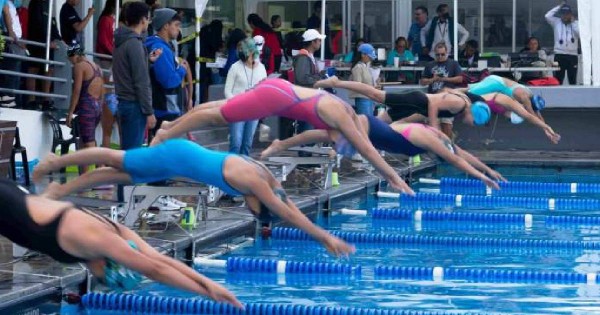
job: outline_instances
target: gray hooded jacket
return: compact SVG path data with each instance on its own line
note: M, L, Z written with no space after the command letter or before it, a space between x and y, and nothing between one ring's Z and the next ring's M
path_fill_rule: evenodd
M152 98L152 92L149 74L148 61L148 53L144 45L142 36L136 33L129 28L122 26L114 32L115 48L113 52L113 61L112 68L116 94L119 99L138 102L144 115L153 115Z

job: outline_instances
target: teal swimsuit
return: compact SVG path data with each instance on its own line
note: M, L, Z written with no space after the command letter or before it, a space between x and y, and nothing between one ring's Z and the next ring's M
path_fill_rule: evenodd
M131 177L134 183L144 183L153 182L178 177L183 177L218 187L227 194L233 196L238 196L242 194L230 186L225 180L223 176L223 165L226 159L237 155L229 153L210 150L190 141L182 139L171 139L157 146L144 148L138 148L125 151L123 165L124 169Z
M490 75L480 82L469 85L469 92L475 94L482 96L486 94L499 93L506 95L512 98L516 88L522 88L527 90L530 94L532 94L529 88L521 84L516 84L510 87L506 85L502 77L495 75Z

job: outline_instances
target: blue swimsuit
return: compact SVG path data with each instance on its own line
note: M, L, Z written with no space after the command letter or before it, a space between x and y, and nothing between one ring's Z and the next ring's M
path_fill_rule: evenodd
M527 87L520 84L515 84L510 87L506 85L502 77L496 75L492 75L487 77L483 80L477 83L471 84L469 86L469 92L476 94L481 96L486 94L499 93L512 97L516 88L523 88L527 90L531 95L531 91Z
M397 153L412 156L426 152L427 151L413 144L401 134L392 129L388 124L373 116L367 115L370 127L368 135L370 140L375 148L392 153Z
M124 169L131 177L134 183L144 183L153 182L178 177L183 177L218 187L230 196L238 196L242 194L231 187L225 180L223 176L223 165L226 159L237 155L224 152L219 152L207 149L193 142L182 139L172 139L153 147L132 149L125 152L123 164Z

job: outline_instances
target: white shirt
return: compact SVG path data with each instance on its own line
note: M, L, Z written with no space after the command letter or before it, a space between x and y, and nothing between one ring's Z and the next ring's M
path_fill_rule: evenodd
M450 29L448 20L444 23L439 23L438 19L438 23L434 32L434 36L432 46L426 48L430 48L430 56L435 59L435 46L442 41L446 43L447 50L451 56L453 53L453 44L450 40ZM469 33L461 24L457 24L457 28L458 32L459 40L458 42L459 46L463 46L466 42L469 36ZM427 43L427 37L429 33L431 26L433 20L429 20L425 26L421 30L421 42L424 48Z
M19 18L17 12L16 8L13 2L9 0L9 1L6 2L9 7L9 10L12 22L12 27L14 32L18 39L22 39L22 30Z
M545 16L546 21L553 27L554 35L554 52L558 54L578 55L579 31L578 21L574 21L570 24L566 24L562 22L561 18L554 16L560 10L561 6L559 5L547 12Z
M226 99L228 99L253 87L258 83L267 77L265 66L257 60L255 61L254 68L248 68L243 61L239 60L230 67L227 75L224 92Z

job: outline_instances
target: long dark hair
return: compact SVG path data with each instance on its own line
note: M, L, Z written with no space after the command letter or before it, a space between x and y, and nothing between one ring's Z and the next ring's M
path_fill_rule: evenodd
M226 46L228 50L231 49L237 49L237 47L238 43L246 38L246 35L242 29L237 28L233 30L232 30L227 41L227 45Z
M265 22L264 21L260 16L254 13L248 15L247 20L248 23L264 31L269 32L274 32L273 28Z
M364 38L359 38L355 41L354 46L352 52L353 50L353 55L351 64L351 68L355 68L353 67L356 66L357 63L361 61L362 53L361 53L358 51L359 45L360 42L365 43L365 42Z
M107 16L114 14L116 10L116 1L114 0L106 0L106 2L103 10L100 16L100 17Z

